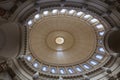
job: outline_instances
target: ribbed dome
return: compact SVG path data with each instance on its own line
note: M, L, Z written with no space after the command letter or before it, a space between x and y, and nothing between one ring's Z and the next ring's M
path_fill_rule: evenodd
M35 58L36 56L39 61L40 61L48 63L49 65L53 64L58 66L63 65L70 65L83 62L89 59L93 54L96 48L96 34L93 26L88 23L87 22L82 20L79 18L73 16L59 15L57 16L49 16L41 18L40 21L35 23L32 27L29 38L30 48L31 51ZM60 45L61 44L56 44L55 40L56 40L57 37L63 37L64 39L64 43Z
M119 54L120 50L119 49L119 36L120 14L119 5L120 5L118 0L16 0L2 0L0 3L0 12L2 12L0 19L0 75L1 77L1 72L7 74L0 79L5 79L6 75L9 75L11 79L20 80L88 80L102 80L115 79L119 76L120 70L119 71L120 66L119 59L120 55Z
M100 67L101 63L102 63L108 59L109 55L105 49L103 43L103 41L106 29L108 28L105 23L101 22L101 20L96 17L93 16L93 15L80 11L78 11L74 9L71 10L67 9L54 9L52 10L44 10L40 13L34 14L33 16L34 18L33 19L29 18L27 22L28 28L28 39L27 37L28 43L28 52L26 52L26 59L27 64L31 63L32 64L31 68L35 68L35 70L37 69L42 73L52 75L57 75L68 76L73 74L77 76L80 73L90 72L94 70L96 67L96 69Z

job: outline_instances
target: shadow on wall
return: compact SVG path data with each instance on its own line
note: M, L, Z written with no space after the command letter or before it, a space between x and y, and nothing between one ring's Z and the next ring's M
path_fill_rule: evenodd
M111 33L108 39L108 44L110 49L115 52L118 53L120 53L120 30L116 31L115 31Z
M19 36L20 38L19 33L19 28L17 24L15 23L6 23L1 25L0 26L0 56L8 58L11 57L15 57L17 54L19 50L19 42L20 44L19 40Z
M0 80L12 80L12 79L8 73L7 72L3 72L1 73L0 74Z

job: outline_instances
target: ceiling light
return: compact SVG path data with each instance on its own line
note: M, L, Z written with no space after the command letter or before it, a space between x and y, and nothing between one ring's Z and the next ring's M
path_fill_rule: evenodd
M104 29L104 26L101 24L100 24L95 27L98 29Z
M70 10L69 13L69 15L73 15L76 11L74 10Z
M90 23L94 23L99 22L99 20L94 18L90 20Z
M105 32L103 31L102 31L98 33L100 34L98 35L103 36Z
M64 42L64 38L60 37L57 37L55 41L57 44L63 44Z
M45 66L43 66L42 69L42 71L47 71L47 67Z
M49 13L49 11L44 11L43 14L45 16L47 16Z
M51 73L56 73L56 72L55 68L52 68L51 71Z
M36 62L34 62L33 65L36 69L37 68L39 67L39 64Z
M90 15L86 15L82 18L87 19L93 17Z
M91 69L89 68L91 67L86 64L84 64L83 67L87 69Z
M34 17L35 19L39 19L40 18L40 14L36 14Z
M82 72L82 70L78 65L76 68L77 71Z
M33 23L33 21L31 20L30 21L29 19L28 24L30 27Z
M105 52L104 48L100 47L99 50L101 52Z
M32 57L30 56L26 56L27 61L31 61L32 59Z
M65 74L64 69L60 69L60 73L63 74Z
M77 12L76 16L80 17L80 16L84 14L83 12Z
M62 9L60 12L61 14L65 14L67 10L66 9Z
M89 62L93 65L97 65L99 63L96 61L92 60Z
M53 11L52 9L52 14L57 14L58 12L57 8L56 10L55 8Z
M99 54L98 53L95 57L100 60L103 59L103 56Z
M73 69L70 68L68 69L69 73L73 74L71 73L73 73Z

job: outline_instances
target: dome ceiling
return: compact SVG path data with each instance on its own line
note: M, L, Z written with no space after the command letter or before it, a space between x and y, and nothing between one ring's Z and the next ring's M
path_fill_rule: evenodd
M92 71L96 68L97 70L103 62L110 58L110 57L107 51L105 50L103 41L106 30L109 27L99 19L91 14L92 13L86 13L80 10L70 9L64 9L66 8L62 9L44 10L40 13L36 13L29 17L27 21L28 31L28 37L27 42L28 40L28 45L26 55L26 63L29 64L29 63L33 65L30 66L41 73L52 75L60 75L65 76L73 75L73 74L77 76L81 73L84 73Z
M18 8L11 8L13 15L9 16L10 25L9 24L5 25L3 24L0 28L0 34L2 42L0 42L0 50L4 50L3 46L8 44L6 41L7 39L10 44L14 44L8 46L9 51L5 50L10 53L13 51L12 55L12 63L9 58L7 63L10 67L21 80L30 80L34 79L45 80L82 80L107 80L104 78L108 77L111 72L119 71L118 56L120 56L116 53L112 54L115 50L120 48L113 44L119 39L113 35L114 30L119 29L115 27L120 25L119 20L120 22L120 15L116 8L111 5L112 1L104 0L106 1L100 0L58 0L25 0L27 1L18 0L17 6L11 5ZM10 37L6 39L7 35L13 35ZM5 26L8 28L8 29L4 30ZM9 26L13 26L9 30ZM111 39L111 37L116 39L117 40ZM3 16L8 17L7 14ZM15 26L11 24L14 22ZM114 48L111 46L116 46ZM10 1L6 0L4 1Z
M77 62L81 63L82 62L86 61L94 52L96 48L96 37L95 32L92 26L93 25L88 24L83 21L80 21L80 19L76 17L76 18L71 16L67 16L63 15L64 16L50 16L42 18L40 21L35 23L35 25L33 25L31 30L30 31L29 42L30 46L30 50L35 57L37 57L39 61L43 61L50 64L54 64L59 66L60 65L65 65L70 64L68 65L74 64ZM61 37L64 39L64 43L62 44L56 44L55 40L56 40L57 37Z

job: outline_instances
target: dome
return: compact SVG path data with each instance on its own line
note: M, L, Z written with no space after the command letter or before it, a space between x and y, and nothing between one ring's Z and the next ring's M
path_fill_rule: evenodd
M4 16L0 22L1 26L0 31L0 47L1 65L7 66L5 68L1 66L1 71L5 74L10 76L10 77L14 76L14 79L19 80L77 80L107 80L115 78L119 78L120 66L119 65L119 34L119 28L120 22L119 24L120 17L119 19L120 14L119 7L111 4L112 3L117 4L115 5L120 5L119 0L118 2L105 0L96 0L98 1L90 0L92 1L87 0L83 1L84 0L35 0L37 1L32 0L28 0L22 1L23 0L18 0L19 4L17 2L17 8L14 1L4 0L6 1L0 1L0 6L2 7L1 11L4 11L4 14L0 14ZM5 7L7 4L11 5L11 10L10 8L11 13L9 13L9 8ZM4 73L5 69L8 71ZM8 10L8 14L6 13Z

